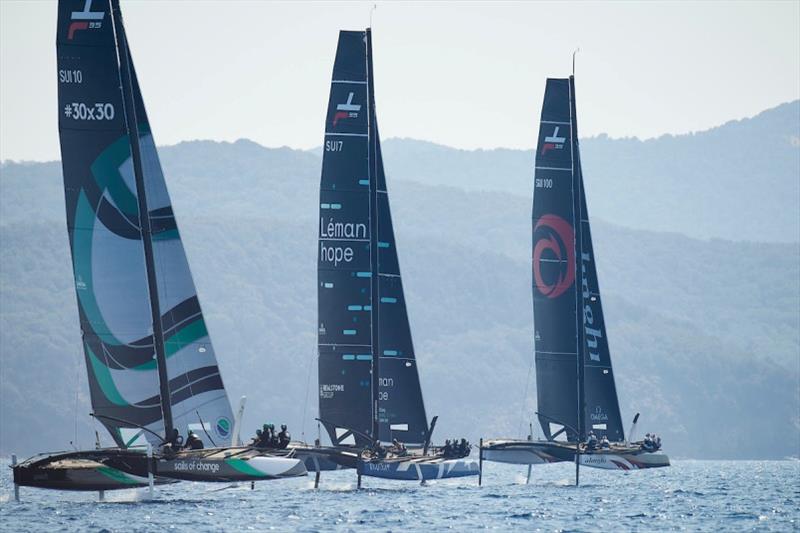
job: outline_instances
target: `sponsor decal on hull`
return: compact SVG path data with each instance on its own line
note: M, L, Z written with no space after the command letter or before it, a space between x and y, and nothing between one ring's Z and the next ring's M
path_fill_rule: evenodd
M215 462L209 462L193 460L187 461L180 460L173 463L173 469L178 472L196 472L211 473L215 474L219 472L220 468L219 464Z

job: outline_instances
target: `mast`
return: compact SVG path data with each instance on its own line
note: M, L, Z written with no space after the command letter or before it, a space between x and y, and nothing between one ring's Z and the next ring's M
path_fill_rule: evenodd
M569 80L569 90L571 150L573 203L573 219L575 251L574 265L576 276L580 272L582 240L582 217L580 211L580 179L576 179L576 170L575 157L578 151L577 144L577 132L576 111L574 89L574 75L570 75ZM584 365L582 344L583 315L580 294L576 286L575 295L576 324L577 404L577 438L575 456L575 462L576 472L575 485L579 486L580 458L580 445L585 439L584 404L585 386ZM573 55L573 73L574 71L574 53Z
M137 196L140 226L144 250L148 289L153 328L153 342L156 354L156 365L158 370L160 399L165 431L165 436L169 436L174 428L171 405L171 398L166 363L166 358L154 259L152 240L152 233L143 174L139 136L139 131L133 93L133 87L129 53L121 12L118 0L111 0L115 34L120 63L121 83L123 98L123 106L128 126L128 132Z
M572 141L571 146L573 201L573 205L575 236L574 242L575 248L575 271L577 275L581 270L582 233L581 192L581 179L576 179L576 169L575 158L578 150L577 122L574 83L574 76L570 75L569 82L570 116ZM585 369L583 353L582 333L583 329L583 316L580 291L576 290L575 295L576 323L577 404L577 413L578 447L585 439Z
M370 238L370 279L372 308L371 323L372 356L371 385L372 409L372 428L371 437L376 441L380 440L379 399L379 388L380 378L379 363L381 351L380 344L380 308L378 250L377 246L378 222L377 135L376 137L373 71L371 28L367 28L366 33L367 102L368 108L367 118L368 148L367 155L370 187L369 206Z

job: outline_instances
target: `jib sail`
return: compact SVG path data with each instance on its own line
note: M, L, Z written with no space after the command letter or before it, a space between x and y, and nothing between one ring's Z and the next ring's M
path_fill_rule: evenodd
M403 293L375 116L371 56L371 34L364 32L340 31L327 115L320 197L318 275L320 416L333 443L364 445L374 440L389 441L394 438L409 444L424 443L427 425Z
M57 44L59 84L59 125L68 227L85 356L87 364L93 410L120 446L129 446L142 435L140 425L160 434L171 425L182 431L202 426L204 432L221 442L229 436L233 419L179 234L133 66L129 60L130 79L120 63L128 54L120 16L115 17L109 0L63 0L59 2ZM148 224L143 224L138 189L145 192ZM166 367L160 380L156 346L160 343ZM138 122L138 151L132 148L132 123ZM133 109L126 102L122 88L127 80ZM134 170L133 154L139 152L140 176ZM155 319L159 319L162 333L154 337ZM158 301L158 317L154 317L151 301ZM148 259L145 254L145 238L153 255ZM151 294L150 278L158 294ZM169 401L164 401L164 391L168 391Z
M624 437L604 324L581 170L577 132L573 78L547 80L537 145L532 224L532 258L538 418L548 440L564 435L570 441L582 440L591 429L598 436L607 435L611 441L623 441Z

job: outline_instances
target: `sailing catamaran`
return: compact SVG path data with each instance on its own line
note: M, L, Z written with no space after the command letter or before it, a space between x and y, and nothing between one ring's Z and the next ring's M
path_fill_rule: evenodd
M535 323L535 352L538 416L545 440L496 439L483 442L480 459L501 462L527 465L561 461L574 461L577 450L580 464L600 468L625 470L669 466L667 455L641 444L625 440L602 310L579 153L574 84L574 76L567 79L547 79L536 156L532 227L533 298ZM606 437L610 443L608 447L584 446L591 432L599 439Z
M329 458L357 468L359 476L364 475L394 479L420 480L477 475L477 462L464 457L450 459L429 446L435 420L428 426L407 314L393 230L375 111L371 31L340 31L332 79L326 126L320 194L318 281L319 416L337 452ZM396 443L393 452L381 446Z
M118 0L60 0L58 10L59 125L68 227L83 343L94 417L109 431L118 448L49 454L35 457L14 467L15 484L72 490L105 490L146 485L150 474L171 479L211 481L246 481L306 475L302 461L234 446L233 416L187 261L128 48ZM164 443L173 432L192 430L213 448L158 453L150 462L139 445Z

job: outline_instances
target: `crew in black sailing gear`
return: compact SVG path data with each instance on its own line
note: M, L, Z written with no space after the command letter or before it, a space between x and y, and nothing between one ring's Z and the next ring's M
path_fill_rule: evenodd
M460 441L458 449L458 457L466 457L470 455L471 451L471 447L468 441L463 437Z
M287 429L287 425L282 423L281 430L277 436L278 441L277 444L277 448L282 449L286 448L290 442L290 435Z
M166 455L172 455L176 452L182 448L183 440L176 428L173 428L170 434L162 445L162 452Z
M263 438L263 433L262 429L257 429L256 431L256 435L252 440L252 446L257 448L261 448L264 447Z
M610 443L607 436L603 435L600 440L599 445L600 449L609 449L610 447Z
M453 451L452 447L451 442L449 439L447 439L442 449L442 452L445 458L452 456Z
M405 445L396 439L393 439L392 452L397 456L403 457L409 455Z
M587 441L586 445L588 450L596 450L598 445L598 440L596 436L593 431L590 431Z
M185 444L183 448L188 449L195 450L205 448L201 440L193 431L189 430Z

